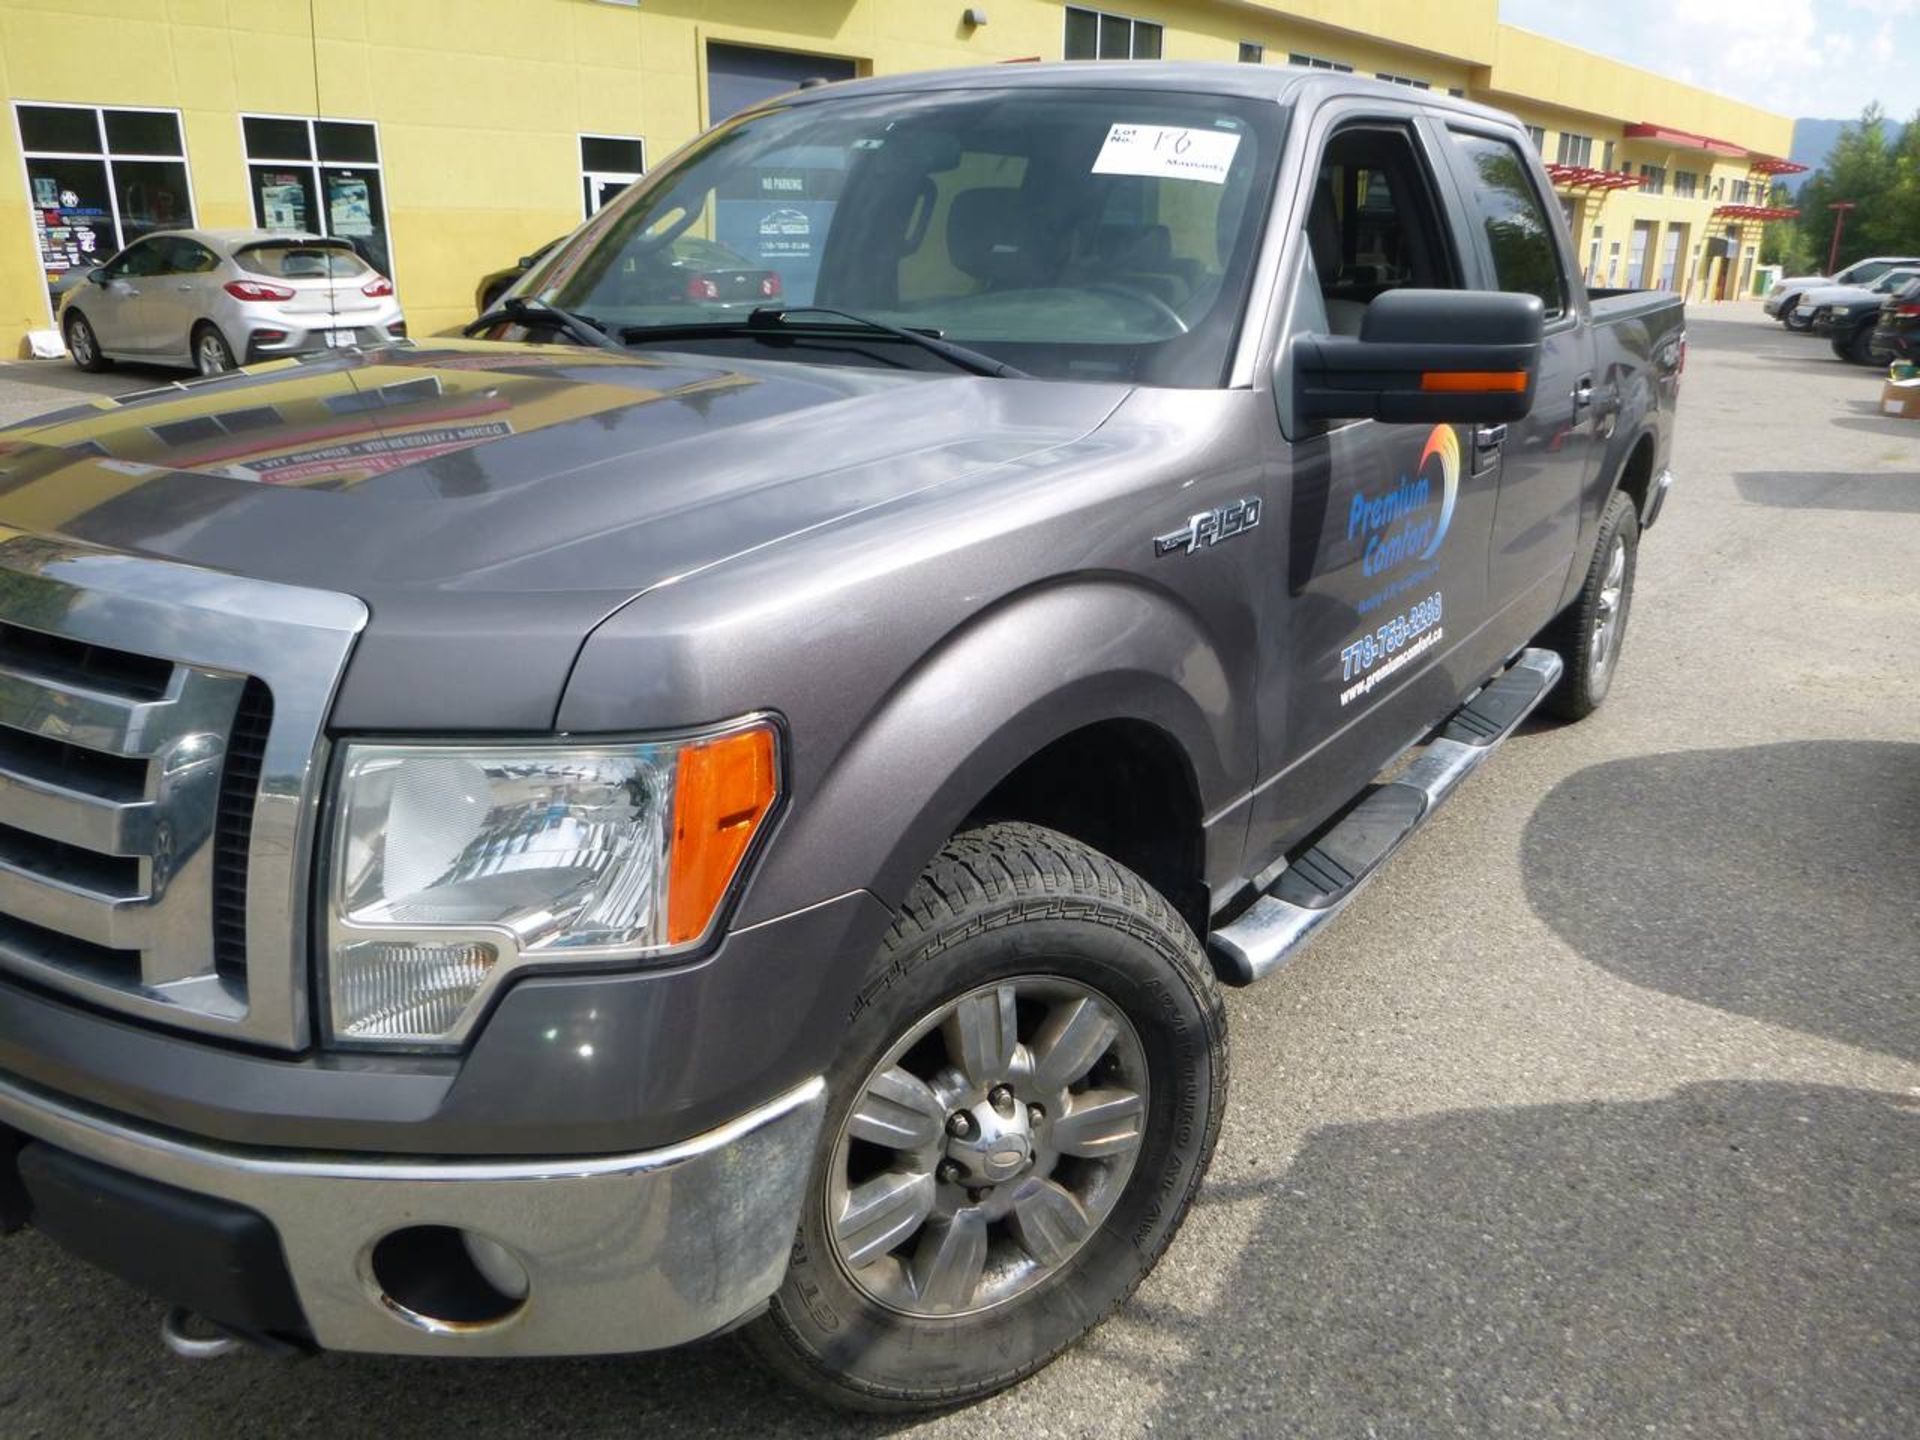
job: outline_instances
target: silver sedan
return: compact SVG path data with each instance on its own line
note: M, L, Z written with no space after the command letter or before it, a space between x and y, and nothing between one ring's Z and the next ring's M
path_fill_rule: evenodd
M68 352L77 367L95 372L118 360L185 365L211 375L253 361L377 343L406 336L405 320L390 280L370 267L345 239L263 230L172 230L152 233L133 242L61 296L59 319Z

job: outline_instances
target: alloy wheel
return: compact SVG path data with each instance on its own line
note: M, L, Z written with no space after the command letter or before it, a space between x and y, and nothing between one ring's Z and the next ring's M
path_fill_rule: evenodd
M1597 694L1603 692L1609 680L1624 622L1623 610L1626 566L1626 547L1624 539L1615 537L1596 608L1590 663L1590 688Z
M203 331L197 343L195 349L199 373L209 376L225 373L232 368L232 359L222 339L212 331Z
M68 326L68 344L75 360L83 367L92 363L95 357L94 339L89 326L85 320L77 318Z
M1055 976L1028 976L985 985L941 1006L914 1025L867 1076L837 1138L827 1173L826 1220L834 1256L854 1286L887 1308L916 1317L963 1316L1003 1304L1061 1270L1094 1234L1119 1200L1138 1157L1148 1112L1148 1067L1140 1038L1118 1006L1086 985Z

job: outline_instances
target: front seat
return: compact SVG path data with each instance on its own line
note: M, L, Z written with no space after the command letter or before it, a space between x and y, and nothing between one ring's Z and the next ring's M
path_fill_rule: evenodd
M953 265L991 290L1027 289L1050 283L1058 267L1060 245L1043 231L1032 203L1021 190L1012 188L978 188L957 193L950 202L947 221L947 250Z
M1359 335L1366 308L1363 303L1325 294L1325 288L1341 271L1340 225L1330 177L1323 177L1315 192L1307 223L1307 236L1316 271L1321 283L1330 332L1336 335L1354 337Z

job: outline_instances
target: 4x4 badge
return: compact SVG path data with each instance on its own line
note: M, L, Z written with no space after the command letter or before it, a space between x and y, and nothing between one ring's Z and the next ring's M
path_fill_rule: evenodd
M1248 531L1260 524L1261 500L1250 497L1193 515L1181 529L1155 538L1153 543L1156 558L1178 552L1191 553Z

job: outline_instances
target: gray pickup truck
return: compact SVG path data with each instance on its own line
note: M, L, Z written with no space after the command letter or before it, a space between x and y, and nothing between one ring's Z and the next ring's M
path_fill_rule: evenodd
M43 1233L170 1303L162 1334L183 1355L257 1346L457 1357L643 1352L732 1331L796 1383L843 1404L893 1410L964 1402L1035 1371L1121 1304L1169 1244L1199 1186L1223 1118L1228 1054L1223 992L1281 966L1535 707L1576 720L1604 700L1627 626L1638 540L1660 511L1684 339L1676 297L1585 292L1550 184L1519 125L1470 102L1283 67L1136 64L1014 67L843 83L774 100L707 133L559 245L464 335L275 364L66 411L0 435L0 1223ZM662 282L687 238L711 238L780 277L778 297Z

